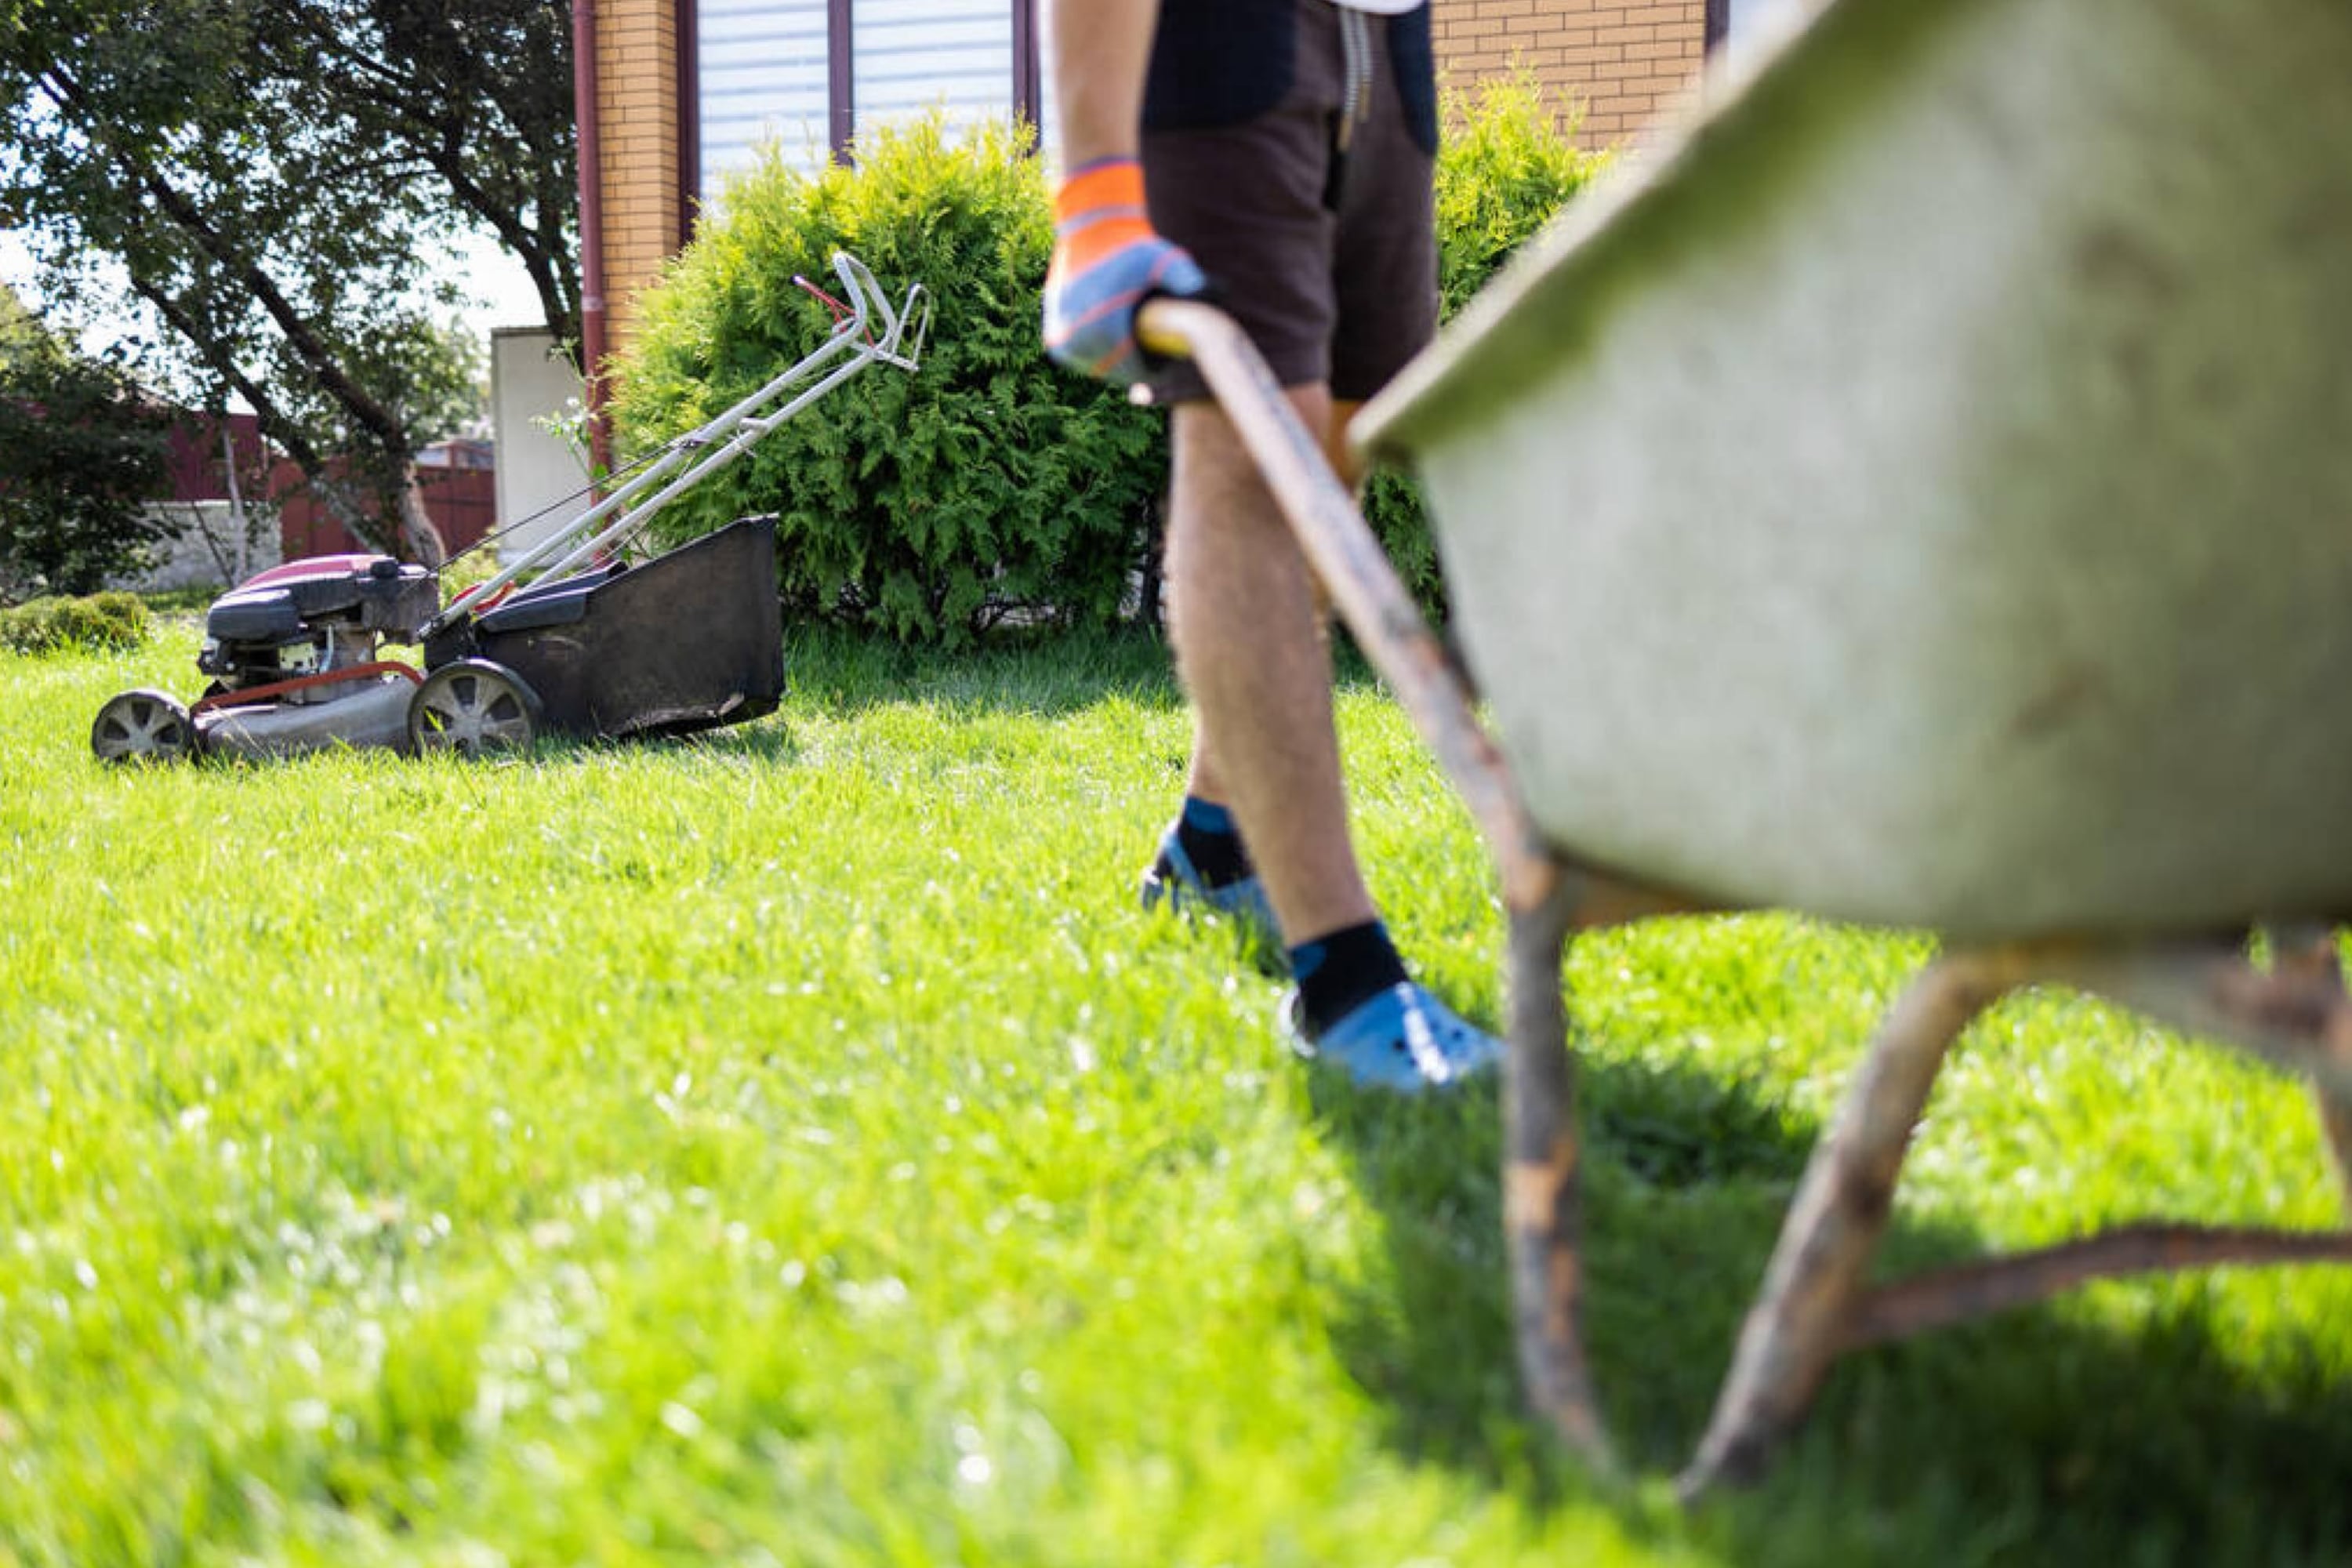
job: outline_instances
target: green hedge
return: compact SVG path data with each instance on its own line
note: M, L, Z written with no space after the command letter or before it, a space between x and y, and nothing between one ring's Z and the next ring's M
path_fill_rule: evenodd
M33 599L13 608L0 609L0 646L18 653L37 655L75 649L99 651L129 649L140 646L148 635L149 618L144 604L133 594L111 590L86 597L50 596Z
M646 297L636 339L614 365L614 415L624 453L646 451L709 420L823 342L832 318L792 280L799 273L834 289L830 255L839 247L861 258L896 300L917 280L934 295L937 312L919 374L870 366L670 508L655 531L664 543L696 536L744 514L778 514L781 589L791 614L856 623L908 641L961 645L997 621L1101 622L1118 616L1149 578L1165 471L1163 416L1050 364L1037 342L1042 286L1051 245L1050 197L1024 133L984 128L953 139L936 116L862 141L856 164L803 176L772 154L726 188L719 214ZM1575 147L1527 75L1447 95L1447 137L1437 172L1442 285L1449 315L1601 162ZM1442 587L1418 498L1408 481L1384 475L1367 496L1367 512L1406 580L1431 613L1442 615Z
M1105 387L1055 368L1039 349L1040 293L1052 240L1049 199L1024 137L988 128L952 142L936 116L860 142L856 165L801 177L772 156L726 189L721 212L647 297L642 331L618 367L617 424L625 443L641 448L703 423L822 342L832 323L826 310L792 282L797 273L837 292L830 255L844 248L864 260L896 303L911 282L923 282L937 303L922 368L912 376L876 364L775 430L730 469L693 490L665 521L667 537L691 536L748 513L778 513L782 592L794 612L854 621L908 640L957 644L1005 617L1102 622L1115 616L1146 546L1148 518L1165 480L1161 417Z

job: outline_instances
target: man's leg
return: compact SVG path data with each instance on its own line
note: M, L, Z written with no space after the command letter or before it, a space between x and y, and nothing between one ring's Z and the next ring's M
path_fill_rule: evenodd
M1313 579L1286 522L1230 423L1213 402L1178 405L1173 416L1174 471L1169 550L1171 628L1181 677L1196 710L1198 734L1192 792L1231 806L1288 942L1294 945L1375 918L1349 838L1320 605ZM1333 406L1323 387L1293 389L1293 405L1310 430L1329 430Z
M1358 487L1363 476L1347 441L1348 427L1362 406L1360 400L1330 400L1328 425L1324 434L1325 457L1333 472L1352 489ZM1213 752L1197 723L1186 782L1187 799L1226 805L1232 797ZM1315 597L1315 627L1328 686L1330 606L1320 582L1312 584ZM1294 404L1304 421L1311 418L1318 389L1304 389L1294 395ZM1244 851L1243 865L1248 867Z
M1230 799L1281 926L1298 983L1289 999L1293 1038L1301 1049L1339 1063L1358 1083L1406 1090L1453 1085L1494 1065L1502 1047L1411 981L1370 900L1350 842L1334 721L1324 607L1300 549L1232 425L1212 402L1186 402L1176 408L1170 562L1171 630L1212 777ZM1320 385L1291 392L1294 406L1311 429L1331 429L1331 401Z

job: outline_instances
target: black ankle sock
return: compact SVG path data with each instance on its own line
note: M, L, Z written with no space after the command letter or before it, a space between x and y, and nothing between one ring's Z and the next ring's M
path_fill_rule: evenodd
M1407 980L1406 971L1381 922L1377 920L1334 932L1289 949L1292 968L1309 1033L1318 1036L1368 999Z
M1179 844L1207 888L1223 887L1255 875L1254 868L1228 809L1196 796L1187 796L1175 827Z

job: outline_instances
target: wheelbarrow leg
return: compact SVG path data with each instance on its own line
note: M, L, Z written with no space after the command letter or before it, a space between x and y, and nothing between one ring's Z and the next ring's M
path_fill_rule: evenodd
M1895 1183L1911 1137L1948 1048L1971 1020L2024 976L1989 954L1948 953L1929 965L1889 1014L1830 1131L1815 1148L1741 1336L1709 1426L1678 1487L1686 1500L1719 1482L1747 1480L1759 1474L1774 1447L1807 1411L1838 1352L1863 1279L1890 1215Z
M2320 1115L2323 1131L2332 1153L2347 1219L2352 1219L2352 1102L2322 1086L2315 1086L2314 1091Z
M1567 942L1575 924L1581 879L1567 874L1532 908L1511 910L1509 927L1509 1047L1504 1076L1505 1158L1503 1191L1517 1352L1528 1399L1537 1413L1566 1444L1600 1468L1612 1463L1598 1408L1580 1336L1584 1278L1581 1252L1580 1177L1573 1061L1569 1053L1560 972Z
M2328 979L2340 989L2343 984L2343 966L2335 932L2328 927L2274 931L2271 935L2278 969L2287 972ZM2352 1219L2352 1099L2322 1081L2315 1083L2313 1092L2323 1132L2332 1155L2347 1219Z

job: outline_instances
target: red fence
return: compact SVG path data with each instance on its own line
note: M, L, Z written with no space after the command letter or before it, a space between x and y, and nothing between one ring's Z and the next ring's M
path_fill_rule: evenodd
M230 494L223 435L226 431L235 454L237 487L246 500L259 500L268 480L268 457L255 416L249 414L215 416L182 411L167 431L166 468L172 501L227 500Z
M451 554L479 542L495 525L495 469L485 468L420 468L415 470L425 510ZM360 542L334 520L303 483L299 469L283 459L273 469L271 489L280 508L280 538L285 560L315 555L371 551L375 547Z

